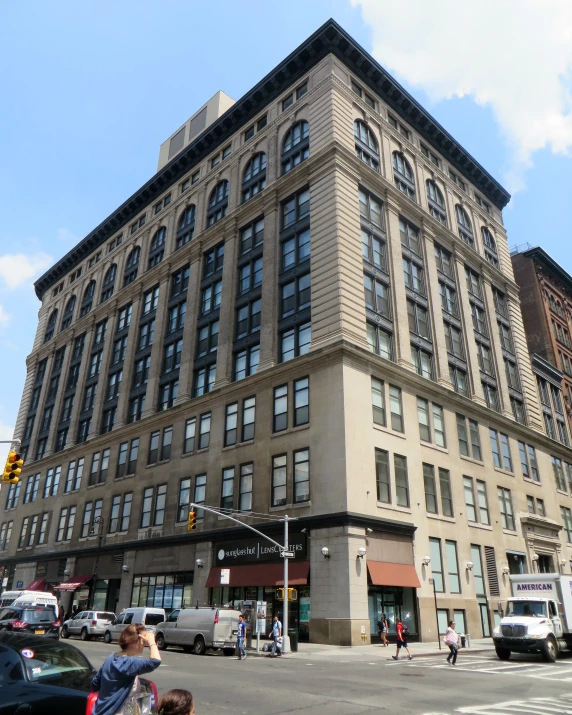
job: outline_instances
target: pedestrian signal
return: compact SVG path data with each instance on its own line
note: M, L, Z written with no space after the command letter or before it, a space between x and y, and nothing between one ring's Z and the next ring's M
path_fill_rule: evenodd
M192 531L196 529L196 512L194 511L190 511L188 517L188 531Z
M284 600L284 588L277 588L276 591L275 600L282 601Z
M15 450L11 450L8 455L2 476L2 481L14 484L18 483L24 461Z
M293 588L288 588L288 601L297 601L298 599L297 589ZM283 588L276 588L275 600L280 601L284 601L284 597L285 589Z

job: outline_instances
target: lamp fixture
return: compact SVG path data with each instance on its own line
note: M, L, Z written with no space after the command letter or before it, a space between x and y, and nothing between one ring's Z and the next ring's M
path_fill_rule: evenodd
M508 566L504 566L502 569L502 573L505 575L509 575L510 573L510 569Z
M474 563L472 562L468 562L466 565L467 572L468 571L472 571L474 567Z
M357 558L362 559L363 559L366 554L366 548L364 547L360 547L358 550L357 554Z
M204 568L203 567L203 563L202 559L198 558L200 559L196 559L196 562L195 562L198 569Z
M330 557L330 555L329 548L325 546L323 548L322 546L321 552L325 559L329 559Z
M127 573L129 572L129 568L126 564L122 565L122 571L123 573Z
M431 558L428 556L424 556L422 559L422 564L425 566L429 566L431 562Z

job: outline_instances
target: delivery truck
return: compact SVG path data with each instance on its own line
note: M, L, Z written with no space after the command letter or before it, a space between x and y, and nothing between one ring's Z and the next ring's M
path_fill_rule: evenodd
M554 573L539 573L530 575L521 574L510 576L512 591L512 597L508 599L505 608L499 603L500 624L494 629L493 637L496 653L501 660L508 660L512 652L521 653L540 653L550 662L556 661L559 653L572 647L572 576Z

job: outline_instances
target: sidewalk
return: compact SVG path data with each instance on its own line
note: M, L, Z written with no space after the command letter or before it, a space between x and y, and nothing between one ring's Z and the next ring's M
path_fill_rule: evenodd
M306 643L299 643L298 652L289 654L285 657L312 659L314 656L323 659L336 659L342 657L348 657L352 659L384 657L388 658L395 653L395 644L391 644L385 648L379 644L360 646L340 646ZM443 643L440 651L438 642L410 642L410 649L413 657L438 656L448 652L447 646ZM460 653L465 654L489 652L494 652L493 638L471 639L471 648L460 649ZM256 644L253 640L253 648L248 650L249 655L258 656L267 656L262 651L263 641L260 645L260 653L256 654Z

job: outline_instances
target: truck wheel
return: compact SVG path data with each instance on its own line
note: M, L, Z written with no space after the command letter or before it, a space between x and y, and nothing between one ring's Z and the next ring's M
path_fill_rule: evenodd
M63 626L62 630L61 631L61 637L65 639L68 639L70 636L67 626Z
M110 632L108 631L106 631L103 639L106 644L110 644L112 641L112 637Z
M197 636L194 643L194 653L197 655L204 655L206 651L206 647L205 642L202 636Z
M80 639L83 641L87 641L91 639L91 637L88 632L86 628L83 628L80 635Z
M511 655L511 651L507 649L501 648L496 648L496 653L499 659L502 660L509 660Z
M166 650L167 647L164 636L162 633L158 633L156 637L156 643L159 650Z
M224 655L227 656L233 656L235 652L235 648L224 648L223 651Z
M556 662L558 655L558 647L555 640L552 637L547 638L543 647L543 656L546 661L551 662Z

